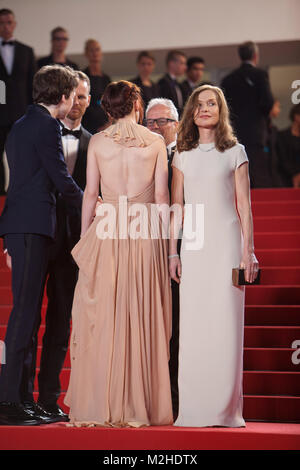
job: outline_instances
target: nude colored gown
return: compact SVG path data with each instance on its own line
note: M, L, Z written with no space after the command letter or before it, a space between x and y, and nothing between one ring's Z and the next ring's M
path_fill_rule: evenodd
M167 240L160 239L160 225L151 228L156 232L157 239L108 238L100 239L103 228L99 223L101 216L96 216L89 229L74 248L72 254L79 267L79 278L75 290L72 314L72 331L70 344L71 364L71 376L65 402L70 408L70 425L87 426L93 425L122 427L127 426L137 427L145 425L170 425L173 421L168 363L169 357L169 343L171 332L171 299L170 280L168 271ZM104 131L106 136L126 147L141 147L141 151L159 137L141 126L131 123L121 125L117 123ZM112 192L110 188L102 186L103 203L110 203L116 210L116 235L119 229L118 215L125 206L132 207L134 203L142 203L146 208L150 224L150 207L154 200L154 180L139 194L132 198L123 197L119 206L119 195ZM128 225L134 217L128 215Z

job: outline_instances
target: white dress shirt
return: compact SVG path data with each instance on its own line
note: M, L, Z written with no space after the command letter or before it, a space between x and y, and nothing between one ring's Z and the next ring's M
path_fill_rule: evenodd
M3 62L8 74L11 75L13 67L15 51L15 45L8 45L2 46L2 43L4 39L0 37L0 52ZM10 41L14 41L14 39L12 38L8 40Z
M176 145L176 141L174 141L167 146L167 151L168 159L170 158L172 150Z
M69 135L62 136L62 141L65 160L70 175L72 175L74 170L77 158L78 151L79 145L79 139L72 135L68 134ZM80 125L73 129L72 128L73 131L80 130L81 126L82 125ZM69 127L64 124L65 129L69 129Z

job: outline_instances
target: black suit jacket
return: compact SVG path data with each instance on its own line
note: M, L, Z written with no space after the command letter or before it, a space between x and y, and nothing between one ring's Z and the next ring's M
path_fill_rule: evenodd
M37 63L39 69L47 65L54 65L58 63L54 62L53 57L52 55L48 55L50 56L43 57L38 60ZM62 64L58 64L64 66L68 66L74 69L74 70L78 70L78 65L67 58L66 59L66 63Z
M82 197L82 192L68 173L63 154L60 127L58 121L52 117L45 107L37 105L30 105L25 115L14 124L6 142L6 150L10 174L10 182L3 212L0 218L0 236L11 233L34 233L48 236L54 238L56 227L56 191L60 192L69 203L77 209L81 209Z
M170 157L168 154L168 182L169 192L171 196L171 188L173 171L172 167L172 163L176 149L176 145L174 145L171 149Z
M56 210L57 220L57 228L55 240L56 242L52 249L52 256L55 258L57 254L59 254L62 246L70 251L79 240L81 231L81 208L77 208L71 205L59 194L57 198ZM89 141L92 135L85 129L81 125L82 134L79 140L79 144L78 148L77 157L72 177L78 186L84 191L86 184L87 153Z
M267 72L254 66L249 63L243 63L240 67L224 78L221 84L230 109L231 119L239 141L246 146L265 146L268 138L268 116L274 102L270 87L269 80Z
M11 75L8 74L0 53L0 80L4 81L6 88L6 104L0 104L0 126L10 126L25 113L27 107L32 101L32 87L33 77L36 71L36 66L33 49L17 41L15 41L14 61Z
M180 115L183 109L179 106L178 99L175 86L173 81L169 74L165 74L164 77L161 78L158 83L159 93L162 98L166 98L171 100L174 104L178 111ZM180 91L181 89L179 83L178 84Z

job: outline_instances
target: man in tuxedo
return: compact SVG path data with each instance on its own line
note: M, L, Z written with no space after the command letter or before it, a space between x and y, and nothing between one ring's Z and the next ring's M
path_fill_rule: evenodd
M74 70L78 70L78 65L67 58L66 53L66 49L69 41L69 37L68 33L66 29L62 27L55 27L51 32L51 52L49 56L43 57L38 60L38 67L40 68L46 65L51 65L58 64L64 66L68 66L74 69Z
M172 168L172 162L176 147L176 143L178 123L178 113L174 104L171 100L162 98L154 98L149 102L145 112L147 126L150 130L163 136L166 144L168 157L168 167L169 171L168 180L169 191L171 195ZM179 284L171 279L172 295L172 335L170 343L170 359L169 364L171 387L174 421L177 417L178 413L178 359L179 337ZM180 250L180 240L177 248Z
M238 50L240 58L242 62L241 66L223 79L221 86L229 105L232 123L239 141L245 145L246 150L249 160L249 169L251 188L272 187L271 174L271 163L265 150L268 137L268 118L274 102L267 72L257 67L259 60L259 51L257 45L250 41L240 45Z
M35 341L41 315L41 307L50 251L56 228L56 192L60 193L75 210L80 210L82 202L82 192L68 172L63 153L60 126L57 119L64 119L72 107L78 80L76 73L69 67L49 66L43 68L35 74L33 84L33 99L35 104L29 106L25 115L14 124L6 142L6 150L10 173L10 182L4 208L0 218L0 236L4 237L5 246L7 250L7 264L12 266L13 308L9 318L5 341L6 349L6 364L2 365L0 379L0 424L11 425L34 425L52 421L52 416L33 401L33 389L29 390L29 386L35 361L36 348ZM23 404L30 401L33 409L26 409Z
M282 130L277 133L277 146L276 144L278 155L278 168L282 180L283 186L288 187L300 188L300 102L291 108L289 115L291 122L291 126L286 129Z
M36 67L34 56L33 49L19 42L14 39L14 31L16 27L16 20L14 14L10 9L0 9L0 81L5 83L6 104L0 104L0 194L5 194L5 176L3 162L3 157L5 142L8 134L14 122L24 114L27 107L32 101L32 82Z
M160 95L161 97L169 99L173 102L177 109L180 116L183 109L184 102L183 95L180 84L177 80L180 77L185 74L186 68L186 55L182 51L176 50L171 50L168 54L166 59L167 73L159 80L158 84Z
M196 88L208 82L201 82L205 68L205 62L203 58L194 56L196 57L190 57L187 61L187 69L186 73L187 77L181 84L181 86L183 97L183 101L185 105L187 100L194 90Z
M47 286L48 306L46 316L46 329L44 335L39 377L39 397L38 402L52 417L54 421L68 420L66 416L56 403L60 393L60 382L59 377L66 356L70 331L70 322L74 291L77 280L78 272L77 266L71 255L71 250L80 239L81 223L81 211L71 206L62 196L58 194L56 203L57 227L55 243L51 247ZM79 82L71 111L61 122L63 151L68 171L80 188L84 190L86 183L87 150L91 134L82 127L81 122L84 114L90 103L90 81L87 75L80 71L77 73ZM34 373L31 382L33 387Z

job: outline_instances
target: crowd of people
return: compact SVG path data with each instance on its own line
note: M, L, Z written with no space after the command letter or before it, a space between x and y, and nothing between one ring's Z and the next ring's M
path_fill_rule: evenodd
M250 179L252 188L285 186L298 187L300 170L299 155L299 142L300 132L298 123L300 112L299 106L295 105L291 111L292 124L288 129L280 131L273 125L272 120L280 111L280 103L273 98L267 73L258 67L259 59L258 46L250 41L241 45L238 50L242 65L222 81L221 85L229 105L231 122L239 141L245 145L250 163ZM55 27L51 32L51 53L35 61L33 49L17 41L13 36L16 22L13 12L7 8L0 11L0 78L6 85L6 105L2 107L0 122L0 193L4 194L5 185L2 158L5 140L13 123L24 114L27 105L32 102L32 83L34 72L43 66L56 64L67 65L78 71L78 65L69 59L66 52L70 38L67 30L62 27ZM137 75L130 80L140 87L145 107L152 98L168 98L174 103L181 118L185 103L194 89L204 83L203 76L205 69L205 60L201 57L187 57L185 53L179 50L171 50L166 57L166 74L156 83L150 78L155 68L155 56L146 50L138 54L136 63ZM87 39L83 50L89 65L83 70L88 75L91 85L91 101L83 119L83 126L92 134L104 129L109 124L108 118L101 105L102 96L111 79L102 69L103 54L100 43L95 39Z
M10 10L0 10L0 46L7 83L6 123L3 133L10 174L10 182L0 222L0 235L3 239L7 265L12 269L13 307L9 319L5 340L6 363L2 364L0 378L0 425L36 425L69 420L71 425L130 427L154 425L245 427L242 411L243 333L245 289L232 283L232 268L245 269L245 280L251 284L258 274L258 263L254 251L250 185L262 187L263 174L255 168L257 161L262 172L268 170L267 151L261 151L271 109L275 112L267 74L256 67L258 52L254 43L243 44L239 49L243 64L223 81L221 88L208 83L200 84L205 62L196 58L188 59L181 51L171 51L167 57L167 74L155 85L150 79L155 59L146 51L138 56L138 77L131 81L112 82L101 70L101 49L96 40L86 41L89 68L81 72L64 56L68 35L63 27L52 31L52 54L40 62L40 68L33 76L13 64L12 78L22 77L22 88L28 99L20 117L18 94L12 90L6 67L22 53L28 66L35 63L32 50L12 39L16 19ZM65 402L71 409L68 417L59 406L60 376L68 347L72 317L71 374ZM39 376L39 397L36 403L33 395L42 300L46 284L48 301ZM249 112L245 113L234 93L239 85L249 87ZM165 219L160 217L171 204L182 214L176 219L174 210L170 214L170 238L163 236ZM297 108L291 117L295 122L286 139L299 131ZM133 220L137 204L144 214L137 222ZM192 218L204 205L204 221ZM15 120L8 120L11 103L15 104ZM193 245L189 226L197 223ZM94 128L94 135L84 127L85 118ZM244 140L246 134L243 118L253 137ZM176 80L186 72L187 61L187 80L181 83ZM105 117L100 130L95 123ZM151 236L141 235L150 228ZM28 100L31 87L33 104ZM203 231L203 243L197 239Z

